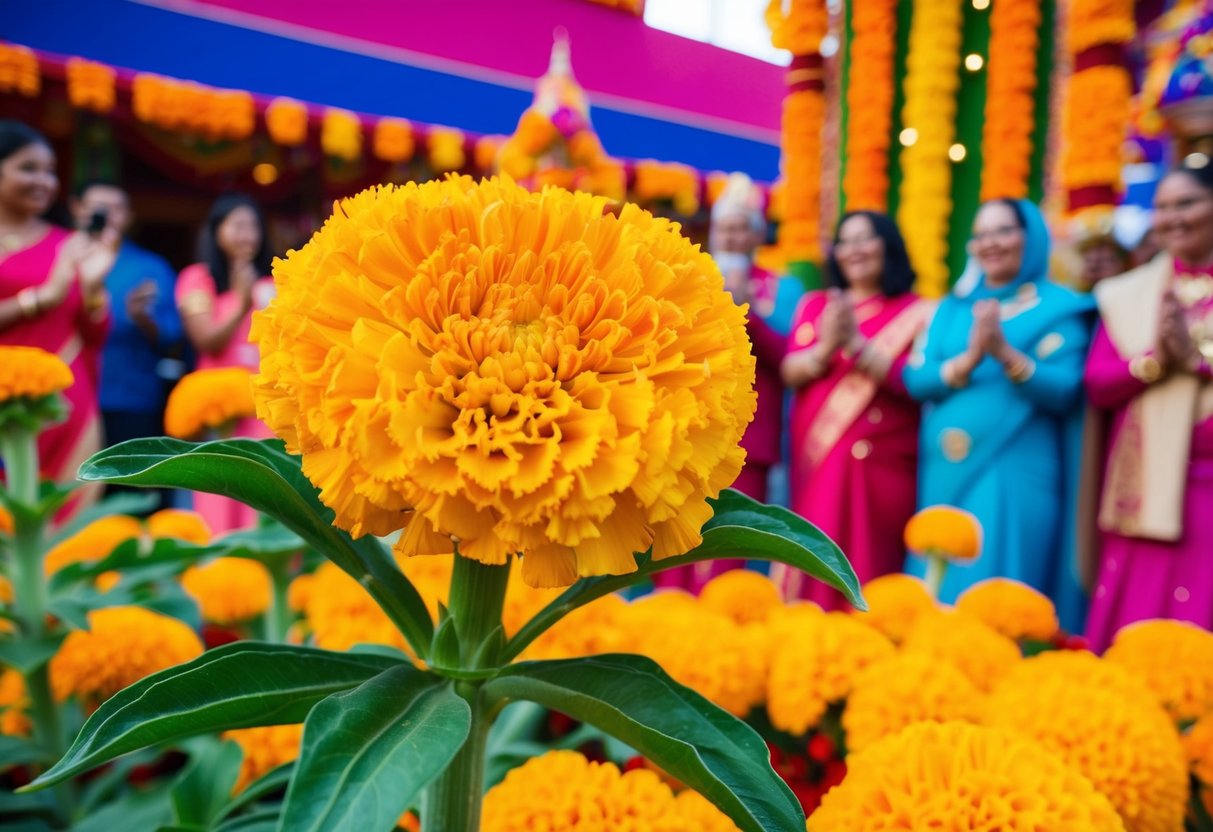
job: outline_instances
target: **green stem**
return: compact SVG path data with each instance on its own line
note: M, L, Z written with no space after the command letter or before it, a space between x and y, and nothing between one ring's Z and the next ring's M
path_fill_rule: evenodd
M472 727L467 741L442 775L427 788L423 798L421 819L423 832L477 832L480 827L481 806L483 798L487 740L491 723L482 700L479 683L457 683L456 690L467 700L472 709Z
M938 600L948 562L943 558L929 553L926 557L926 569L924 580L932 597Z
M266 613L265 624L265 637L267 641L275 643L285 643L292 617L288 599L290 583L289 563L281 558L277 561L267 565L270 572L272 593L270 606Z
M453 618L460 645L461 670L473 670L492 665L497 655L487 655L483 649L486 641L501 629L505 595L510 569L508 564L498 566L485 564L456 554L449 598L449 612Z

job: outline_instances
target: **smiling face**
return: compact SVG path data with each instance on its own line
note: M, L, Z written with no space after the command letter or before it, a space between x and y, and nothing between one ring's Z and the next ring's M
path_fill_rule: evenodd
M884 241L878 234L870 218L862 214L856 214L845 220L839 229L838 238L834 246L835 257L843 277L850 288L864 292L878 291L884 271L886 254Z
M726 252L750 255L761 242L759 235L755 228L751 217L741 212L732 212L713 220L710 233L712 252Z
M1203 185L1192 174L1182 171L1174 171L1160 182L1155 195L1154 216L1154 229L1158 244L1172 256L1187 264L1206 265L1213 259L1213 191Z
M36 142L23 146L0 162L0 206L13 215L25 217L38 217L49 209L58 191L59 180L56 172L54 152L47 145Z
M225 255L232 261L253 260L261 245L262 230L256 212L246 205L240 205L232 210L216 227L216 242Z
M1026 237L1016 212L1004 202L994 201L985 203L980 209L974 222L969 252L975 257L989 284L993 286L1003 285L1012 281L1020 270L1023 260Z

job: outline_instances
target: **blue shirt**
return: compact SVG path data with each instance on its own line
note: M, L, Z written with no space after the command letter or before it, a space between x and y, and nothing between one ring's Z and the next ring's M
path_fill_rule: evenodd
M99 401L102 410L145 413L160 411L164 405L164 385L157 373L157 365L163 355L182 339L182 327L174 296L176 274L165 259L124 240L106 283L111 299L111 330L102 355ZM157 329L157 339L154 343L127 315L126 300L128 293L147 281L155 282L158 294L150 312Z

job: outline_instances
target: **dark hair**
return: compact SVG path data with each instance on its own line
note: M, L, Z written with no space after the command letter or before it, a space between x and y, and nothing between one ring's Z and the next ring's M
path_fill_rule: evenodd
M28 146L38 144L51 148L50 143L43 134L34 128L22 122L9 119L0 119L0 162Z
M895 297L909 292L915 281L915 274L909 259L903 237L894 221L884 213L865 210L847 212L839 221L834 238L834 247L839 243L839 234L843 225L852 217L863 216L870 221L877 235L884 243L884 265L880 283L881 292L888 297ZM828 285L842 289L847 288L847 282L841 270L835 253L832 250L826 262L826 273Z
M218 227L232 212L241 207L247 207L254 212L261 231L260 245L253 259L253 265L261 276L270 274L271 267L271 257L264 216L259 206L250 196L240 193L230 193L219 196L213 204L201 232L199 244L199 260L207 265L218 293L226 292L230 287L229 260L218 243L217 236Z
M987 200L981 204L982 206L998 204L1006 207L1013 213L1017 227L1022 230L1027 231L1027 221L1019 202L1015 199L1007 197L999 197Z
M1169 171L1168 175L1179 174L1184 174L1205 190L1213 191L1213 161L1209 160L1207 156L1200 154L1204 160L1204 164L1190 164L1186 161L1174 167ZM1192 154L1193 158L1198 154Z

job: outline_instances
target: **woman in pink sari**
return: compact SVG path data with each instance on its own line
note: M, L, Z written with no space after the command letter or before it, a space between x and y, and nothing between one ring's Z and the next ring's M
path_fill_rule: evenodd
M1098 514L1101 541L1098 576L1088 618L1088 635L1095 650L1106 648L1119 628L1140 619L1179 618L1213 630L1213 369L1213 164L1174 170L1159 184L1155 199L1155 230L1164 251L1151 262L1123 275L1103 281L1094 288L1102 319L1087 363L1085 380L1091 403L1111 414L1111 423Z
M930 306L909 292L915 278L900 234L893 221L881 213L862 211L845 215L838 228L827 271L832 288L805 296L795 320L782 372L786 385L796 391L791 418L791 507L820 528L841 546L862 582L902 568L905 556L901 531L915 510L919 408L906 392L900 377L913 341L928 321ZM834 590L796 570L776 565L772 573L789 599L808 598L830 610L847 606L844 598Z
M45 137L21 122L4 120L0 122L0 344L34 346L58 354L74 373L74 384L65 392L69 410L65 421L43 432L38 441L43 476L61 482L74 480L79 465L101 447L102 435L97 396L99 357L109 323L108 298L103 281L115 259L117 238L109 229L93 238L82 232L71 233L42 219L59 190L55 156Z
M198 355L198 369L241 366L255 371L259 365L258 348L248 341L252 311L265 307L273 297L274 286L269 274L271 257L261 210L251 198L236 193L220 197L212 207L203 231L200 262L183 269L178 279L176 297L186 335ZM219 495L197 493L194 497L195 510L201 513L215 534L256 525L257 513L243 504ZM236 425L235 436L266 439L272 434L258 419L249 417Z

